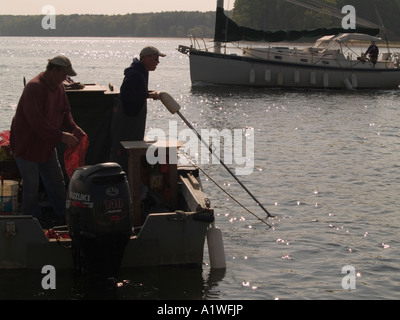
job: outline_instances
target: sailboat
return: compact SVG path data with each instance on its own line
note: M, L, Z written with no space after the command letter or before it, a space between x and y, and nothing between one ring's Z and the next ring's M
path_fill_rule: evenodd
M231 85L261 87L323 88L336 89L384 89L399 88L400 82L400 53L384 52L380 54L377 61L372 61L363 53L358 54L354 48L354 44L365 43L379 43L383 39L377 36L382 31L378 28L362 27L346 30L342 28L323 28L310 30L268 31L261 31L239 26L235 22L225 15L223 0L218 0L217 5L213 52L206 48L201 48L197 39L193 39L190 46L180 45L178 51L189 56L190 64L190 73L192 86L205 85ZM239 41L250 41L281 42L279 46L259 47L248 46L244 47L237 46L238 51L227 52L226 44ZM314 45L306 47L290 47L281 44L301 39L305 37L319 37Z

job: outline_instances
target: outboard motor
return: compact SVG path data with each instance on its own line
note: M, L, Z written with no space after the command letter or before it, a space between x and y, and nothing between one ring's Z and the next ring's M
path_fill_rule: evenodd
M79 167L73 174L68 187L66 209L66 218L71 238L76 270L84 275L97 276L102 276L109 278L117 276L125 249L132 233L133 217L133 208L126 174L118 164L109 162L92 166Z

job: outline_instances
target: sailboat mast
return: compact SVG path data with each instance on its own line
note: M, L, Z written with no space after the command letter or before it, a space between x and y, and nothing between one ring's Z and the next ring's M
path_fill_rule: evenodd
M221 43L222 42L219 41L215 42L214 47L214 52L217 53L221 53ZM224 0L217 0L217 7L216 11L220 10L224 10Z

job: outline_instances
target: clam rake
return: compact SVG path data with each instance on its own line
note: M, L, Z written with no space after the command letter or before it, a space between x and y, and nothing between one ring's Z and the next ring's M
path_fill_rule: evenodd
M164 106L168 109L171 114L178 114L185 123L197 136L200 141L206 146L210 153L216 157L220 163L231 175L240 185L256 203L267 215L269 217L273 217L268 211L257 199L239 179L226 165L219 157L215 155L211 147L204 140L187 119L182 115L180 111L181 107L171 95L165 92L159 93L160 99Z

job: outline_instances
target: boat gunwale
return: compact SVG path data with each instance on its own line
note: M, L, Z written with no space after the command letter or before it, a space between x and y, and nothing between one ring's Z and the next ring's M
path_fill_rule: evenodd
M370 69L353 67L355 68L344 67L326 66L302 64L289 62L282 62L278 61L268 60L257 58L251 58L242 56L211 52L202 51L202 50L193 49L189 51L189 55L195 55L221 59L242 61L251 63L266 64L270 64L290 67L294 67L306 69L318 69L325 70L329 69L330 71L351 72L376 73L395 73L400 72L400 68L387 68L383 69L370 67Z

